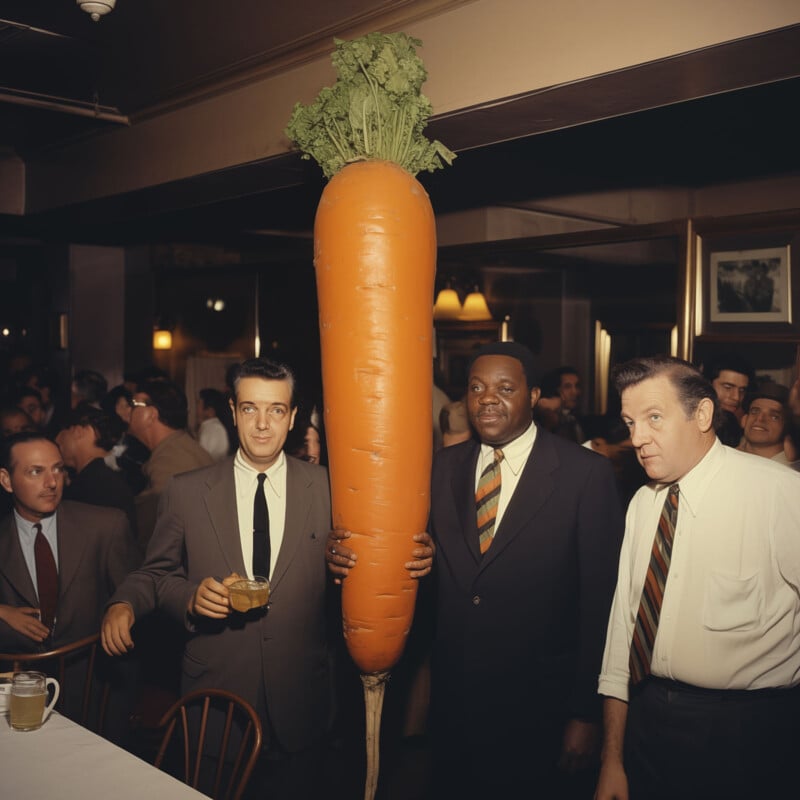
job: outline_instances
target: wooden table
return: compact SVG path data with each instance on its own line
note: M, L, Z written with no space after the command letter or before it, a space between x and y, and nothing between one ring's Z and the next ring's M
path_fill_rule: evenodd
M123 800L202 800L205 796L160 770L57 713L53 712L42 728L35 731L19 732L10 728L7 715L0 715L0 794L9 800L93 800L98 797Z

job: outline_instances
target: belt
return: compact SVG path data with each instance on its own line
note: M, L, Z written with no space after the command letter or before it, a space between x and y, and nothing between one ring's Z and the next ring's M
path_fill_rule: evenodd
M679 694L719 701L760 700L779 698L785 699L789 698L800 697L800 686L767 688L747 690L743 689L719 689L699 687L679 681L659 677L650 675L641 685L641 690L646 691L648 687Z

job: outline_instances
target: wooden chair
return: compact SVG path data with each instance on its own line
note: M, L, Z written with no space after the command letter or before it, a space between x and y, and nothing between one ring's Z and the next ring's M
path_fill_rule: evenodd
M96 676L95 667L100 637L98 633L46 652L8 654L0 653L0 671L10 668L14 672L31 669L43 671L57 679L62 689L56 708L62 710L66 697L66 685L67 671L76 674L83 671L83 687L78 715L73 715L76 722L99 733L103 731L110 689L110 685L105 683L101 686L97 713L90 722L90 714L92 707L92 688Z
M161 769L168 749L177 730L177 739L181 740L182 765L175 777L218 800L240 800L250 778L261 750L263 733L260 720L251 705L234 693L217 689L203 689L188 694L173 704L162 717L159 726L166 728L154 764ZM213 735L209 736L209 717L216 712ZM211 744L211 738L220 740Z

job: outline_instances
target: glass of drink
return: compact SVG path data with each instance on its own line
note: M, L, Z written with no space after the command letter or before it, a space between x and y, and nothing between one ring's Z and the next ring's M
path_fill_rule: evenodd
M12 680L9 714L11 727L18 731L27 731L39 729L49 716L59 696L60 688L58 681L47 676L43 673L34 671L16 672ZM51 701L47 704L48 688L53 686L53 695Z
M268 603L270 595L270 585L267 578L262 576L255 576L251 579L240 579L228 586L231 607L238 612L245 613L253 609L265 607Z

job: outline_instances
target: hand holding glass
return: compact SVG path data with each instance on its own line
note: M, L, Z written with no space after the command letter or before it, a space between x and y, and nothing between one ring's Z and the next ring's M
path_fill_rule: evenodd
M231 607L236 611L243 613L266 606L269 600L270 592L270 585L267 577L256 576L252 579L244 579L238 580L228 586L230 603Z
M60 688L58 681L53 678L47 677L44 673L32 671L18 672L13 676L11 690L9 715L11 727L18 731L27 731L39 729L49 716L59 696ZM53 697L49 704L46 702L49 686L53 686Z

